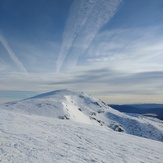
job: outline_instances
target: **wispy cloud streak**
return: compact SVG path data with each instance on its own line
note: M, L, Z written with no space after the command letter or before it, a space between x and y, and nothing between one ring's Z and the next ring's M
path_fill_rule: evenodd
M60 53L59 54L57 62L57 72L58 70L59 72L63 65L64 61L66 61L67 67L71 67L71 66L75 65L78 59L89 47L92 41L101 28L113 17L116 12L118 7L122 0L80 0L78 1L74 1L72 5L70 10L68 19L66 23L65 30L63 36L63 40Z
M17 66L20 70L21 71L25 73L27 73L27 71L25 67L24 67L22 63L17 57L13 51L8 44L8 43L2 34L0 34L0 41L6 50L13 61Z
M120 71L133 73L138 72L158 71L162 71L163 69L163 65L161 61L163 60L163 40L161 37L161 33L157 33L157 29L159 28L151 27L149 28L144 28L146 29L140 28L134 29L134 30L129 28L125 29L118 29L100 32L93 41L93 42L87 51L86 55L83 57L86 64L87 65L94 65L94 67L105 67ZM130 33L130 35L127 34Z

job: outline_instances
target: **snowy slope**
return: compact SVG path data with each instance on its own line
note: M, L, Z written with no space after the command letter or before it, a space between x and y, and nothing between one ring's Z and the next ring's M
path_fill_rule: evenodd
M16 113L21 113L29 115L36 115L55 118L60 119L69 120L74 122L78 122L95 126L100 126L106 129L112 129L116 131L122 132L147 138L160 141L163 141L163 122L159 120L154 118L150 118L135 114L131 115L119 112L120 111L115 110L107 105L101 101L94 98L84 93L79 93L73 92L69 90L60 90L42 94L31 98L16 102L10 103L5 104L0 106L0 108Z
M161 142L152 140L130 135L125 133L115 132L111 130L106 130L105 128L81 123L75 123L72 121L67 121L43 116L22 114L22 113L3 110L1 108L0 113L0 162L5 163L27 163L25 162L34 163L103 163L119 163L123 162L128 163L138 163L142 162L151 163L162 163L163 159L163 143Z

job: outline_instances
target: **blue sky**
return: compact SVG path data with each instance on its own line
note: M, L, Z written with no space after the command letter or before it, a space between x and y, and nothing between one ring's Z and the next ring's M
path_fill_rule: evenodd
M80 0L0 0L0 77L0 102L3 102L23 98L43 92L68 88L77 91L84 91L109 103L163 103L163 36L163 23L162 19L163 11L163 0Z

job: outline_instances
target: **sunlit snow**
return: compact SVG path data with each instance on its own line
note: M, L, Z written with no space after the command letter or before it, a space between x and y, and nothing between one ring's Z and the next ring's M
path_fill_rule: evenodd
M69 90L60 90L39 95L31 98L16 102L7 103L0 106L0 162L45 162L49 163L52 162L71 162L78 163L95 162L112 163L125 162L134 163L136 162L161 163L163 159L163 142L163 122L154 118L149 118L134 114L132 115L128 115L115 110L109 107L99 100L95 99L84 93L76 93Z

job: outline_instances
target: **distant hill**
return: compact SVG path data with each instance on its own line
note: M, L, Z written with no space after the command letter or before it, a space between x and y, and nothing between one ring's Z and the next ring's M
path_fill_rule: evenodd
M109 106L119 111L127 113L133 113L142 114L147 116L151 116L161 119L159 120L163 120L163 104L131 104L123 105L109 104Z

